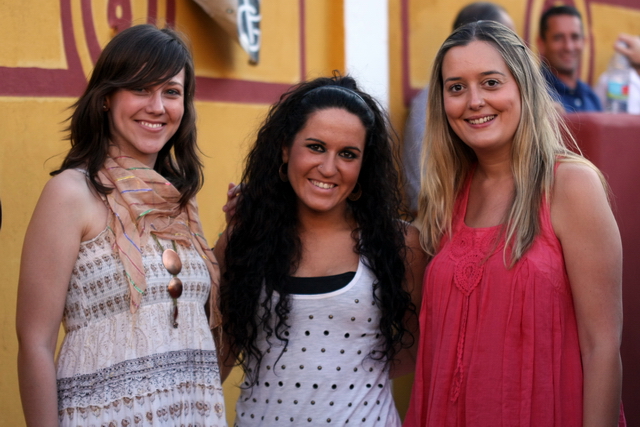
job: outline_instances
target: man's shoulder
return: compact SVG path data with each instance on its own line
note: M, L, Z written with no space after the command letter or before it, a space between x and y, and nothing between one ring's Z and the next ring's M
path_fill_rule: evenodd
M584 107L585 105L584 111L602 111L602 106L599 98L591 86L587 83L579 79L577 83L581 97L585 102Z
M562 83L560 81L546 64L543 63L540 69L543 76L548 82L553 83L558 82Z
M587 83L579 79L578 78L577 84L584 92L589 93L594 93L595 95L594 91L591 86Z

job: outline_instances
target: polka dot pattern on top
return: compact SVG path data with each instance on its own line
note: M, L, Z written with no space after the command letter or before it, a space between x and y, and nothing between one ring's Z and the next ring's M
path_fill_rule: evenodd
M388 372L384 370L384 361L373 360L369 354L380 350L383 339L378 328L380 311L373 299L374 274L361 260L354 278L348 285L334 292L312 295L292 295L292 309L289 315L288 348L282 353L283 343L273 337L269 338L272 345L268 351L266 332L261 331L260 340L264 356L258 381L252 388L243 388L237 404L235 427L260 426L318 426L345 425L399 427L401 422L392 397Z

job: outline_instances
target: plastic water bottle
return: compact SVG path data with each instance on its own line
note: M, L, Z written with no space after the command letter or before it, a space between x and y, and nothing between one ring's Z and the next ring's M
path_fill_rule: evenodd
M610 62L607 72L607 90L605 108L606 112L617 113L626 113L629 93L629 87L631 67L627 58L616 51Z

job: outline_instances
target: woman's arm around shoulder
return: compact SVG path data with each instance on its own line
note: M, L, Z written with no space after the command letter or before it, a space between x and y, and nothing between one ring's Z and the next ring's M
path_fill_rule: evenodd
M551 201L551 217L554 230L562 245L566 269L570 282L577 321L583 369L583 426L617 426L620 405L622 370L619 350L622 328L622 249L619 231L607 198L607 193L596 170L586 164L568 161L560 163L558 167Z
M223 232L219 236L214 248L214 254L219 265L221 274L220 286L227 286L223 277L226 270L225 256L225 252L228 241L233 228L233 219L240 196L242 188L242 184L236 185L233 183L228 183L227 202L222 208L225 213L226 226ZM232 351L228 337L224 332L221 325L218 330L214 331L214 335L218 352L218 359L221 377L221 381L224 382L235 365L236 359L236 354Z
M220 370L221 382L224 383L234 366L236 358L230 347L230 343L228 337L224 332L222 324L217 329L213 331L218 354L218 362ZM225 258L224 256L231 226L227 226L224 231L220 234L219 238L214 247L214 254L219 264L221 275L220 286L228 286L223 277L225 270ZM223 304L222 298L223 292L221 287L221 293L220 304ZM225 319L223 317L223 324Z
M107 212L105 205L89 187L83 173L75 170L67 170L52 178L46 185L37 204L26 233L22 253L18 291L16 327L19 344L18 367L20 390L25 418L28 426L58 426L57 407L56 376L54 362L54 354L68 287L73 267L78 255L80 242L96 236L106 226Z
M241 196L242 184L229 183L228 186L227 197L227 201L222 209L225 213L225 218L226 224L225 229L219 236L219 238L214 247L214 254L219 264L221 270L221 274L224 273L225 264L224 261L224 255L229 236L233 228L233 220L236 210L237 205Z
M405 235L405 244L406 248L405 263L405 283L406 291L410 294L412 303L415 309L415 313L407 313L406 320L406 325L412 336L412 345L408 348L401 350L398 355L398 361L393 364L390 376L394 378L413 372L415 368L416 358L419 340L419 312L421 304L422 294L422 283L425 270L428 261L428 257L420 245L419 232L415 226L408 224Z

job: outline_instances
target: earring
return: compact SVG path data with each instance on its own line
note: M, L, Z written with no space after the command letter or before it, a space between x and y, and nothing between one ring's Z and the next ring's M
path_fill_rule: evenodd
M362 188L359 182L357 182L355 187L353 191L348 195L348 199L355 202L355 201L359 200L362 195Z
M107 112L109 109L107 105L105 104L103 104L103 111Z
M287 163L282 163L278 170L278 173L281 181L284 182L288 182L288 178L287 173L288 170Z

